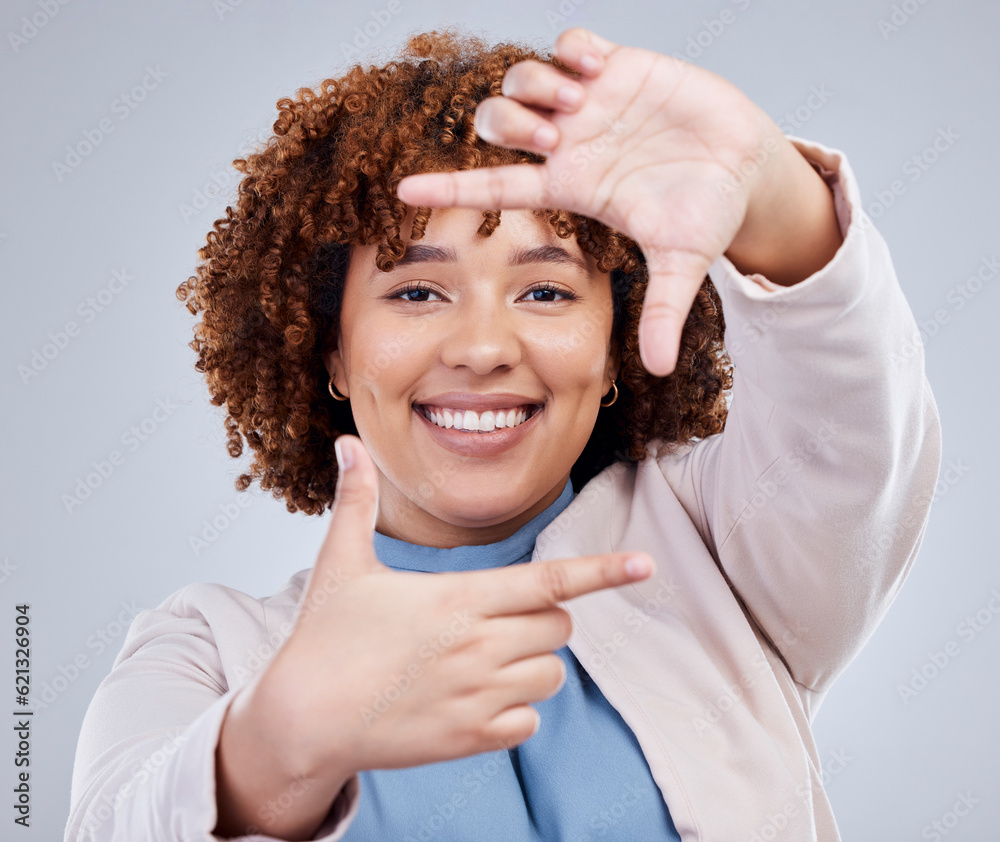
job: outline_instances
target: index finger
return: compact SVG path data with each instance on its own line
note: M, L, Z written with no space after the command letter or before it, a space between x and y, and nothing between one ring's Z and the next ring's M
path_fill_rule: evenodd
M504 568L475 571L469 571L467 575L481 578L483 587L478 604L483 617L534 612L554 606L558 603L598 590L617 587L647 578L653 572L654 566L651 558L645 553L620 553L566 558L512 565ZM498 586L496 575L504 576L504 581Z
M542 208L546 196L542 164L514 164L501 166L458 171L410 174L401 179L397 186L397 197L406 204L417 207L467 207L481 209L509 209Z

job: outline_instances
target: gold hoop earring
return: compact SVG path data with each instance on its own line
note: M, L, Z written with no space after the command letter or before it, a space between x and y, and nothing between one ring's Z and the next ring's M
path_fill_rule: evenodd
M615 382L613 382L612 386L614 390L614 396L610 402L608 403L601 402L600 405L602 407L608 407L612 405L618 398L618 390L617 386Z
M333 397L337 400L342 401L348 400L350 397L341 395L334 385L331 377L328 384L328 390Z

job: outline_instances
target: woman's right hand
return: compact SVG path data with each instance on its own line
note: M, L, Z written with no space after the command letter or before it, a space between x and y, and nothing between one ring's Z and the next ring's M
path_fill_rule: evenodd
M625 571L626 553L607 554L480 570L433 574L393 570L378 561L372 543L377 507L377 470L359 437L340 436L338 446L349 445L355 458L352 468L340 472L329 530L309 579L292 632L261 675L257 692L273 700L293 738L285 746L300 753L298 767L313 770L336 768L348 776L358 771L416 766L511 747L528 739L539 727L539 715L529 704L553 696L565 681L565 666L554 651L567 644L573 628L569 614L557 603L591 592L647 578L653 567L647 554L650 571L634 576Z

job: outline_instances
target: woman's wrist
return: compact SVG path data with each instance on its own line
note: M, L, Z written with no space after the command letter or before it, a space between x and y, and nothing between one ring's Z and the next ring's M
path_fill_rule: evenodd
M831 190L816 170L770 118L764 115L767 128L760 148L763 161L759 178L754 183L743 224L725 254L743 275L759 273L775 284L791 286L804 280L828 264L833 258L843 241Z
M308 735L299 736L297 726L305 723L286 704L275 706L276 699L261 675L237 693L222 724L216 754L216 783L217 823L214 833L223 837L246 835L252 827L283 840L310 840L327 816L335 800L353 773L337 764L323 761L309 750Z

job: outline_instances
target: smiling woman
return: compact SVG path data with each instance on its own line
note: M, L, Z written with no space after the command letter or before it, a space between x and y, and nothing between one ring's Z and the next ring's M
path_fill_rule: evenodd
M215 405L225 405L230 456L254 452L238 489L258 481L292 512L333 515L319 555L272 596L258 599L219 585L193 584L135 618L122 650L87 711L76 759L66 839L445 840L627 839L720 842L738 839L840 840L810 724L826 692L879 624L920 546L940 462L940 426L921 351L896 361L916 329L883 240L861 210L858 184L842 152L782 134L762 111L725 80L693 66L573 28L558 36L555 56L446 31L413 35L396 61L349 72L280 101L272 138L236 165L244 175L236 202L210 231L195 273L176 293L200 319L191 344Z
M435 33L413 37L397 62L348 75L280 102L275 134L264 150L235 163L245 173L238 205L210 236L197 274L177 290L192 313L204 312L194 346L216 404L227 406L230 454L240 456L245 440L256 453L250 471L239 479L241 491L254 480L284 497L289 510L319 515L333 503L337 474L331 444L340 433L361 434L383 472L398 463L380 457L374 422L378 417L386 440L400 434L391 400L380 399L387 382L423 368L410 401L435 393L438 386L474 392L523 391L542 398L554 384L542 382L537 353L545 353L545 370L553 371L581 352L573 367L596 364L590 353L620 356L622 365L587 371L584 393L552 403L547 434L555 442L571 413L583 413L563 460L577 490L613 461L642 459L652 438L682 444L723 430L730 363L724 349L721 301L707 276L687 317L676 376L655 377L644 369L638 352L638 323L647 280L644 256L632 240L595 220L556 209L505 212L409 207L395 195L396 184L408 173L539 162L542 155L493 146L476 135L473 124L476 102L497 93L507 67L538 55L515 45L492 49L472 36ZM411 346L462 325L481 335L485 326L507 347L469 349L484 358L471 366L461 362L455 377L430 369L426 354L409 366ZM352 402L340 408L324 399L332 348L345 340L353 344L353 387L342 370L334 382ZM455 294L449 298L439 284L434 302L404 301L396 280L419 280L417 269L447 274ZM579 288L580 301L514 301L513 294L558 278ZM598 418L598 399L615 384L620 398ZM513 352L532 356L512 377L503 358ZM438 366L449 367L444 359L461 335L441 347ZM550 472L546 491L559 491ZM571 380L582 375L571 368L563 373ZM494 306L502 286L504 308ZM466 463L461 470L489 470ZM511 489L511 500L528 489ZM531 337L531 347L513 347Z

